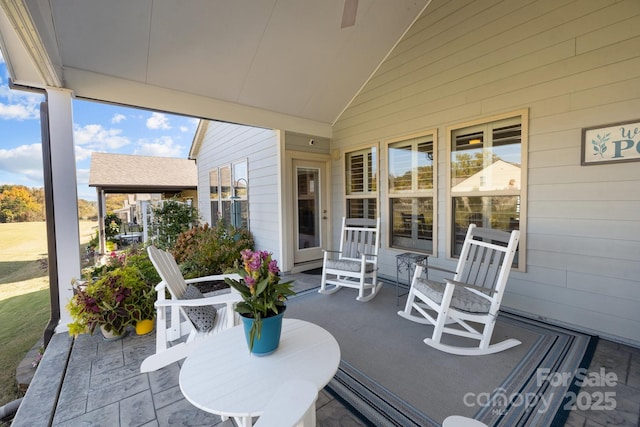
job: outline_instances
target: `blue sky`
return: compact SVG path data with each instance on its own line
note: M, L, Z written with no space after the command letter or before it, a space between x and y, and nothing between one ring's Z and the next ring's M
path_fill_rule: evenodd
M96 193L94 188L88 186L91 152L98 152L186 158L198 123L196 119L137 109L121 107L87 101L73 100L74 137L77 169L78 198L95 201ZM30 187L43 187L43 178L39 105L44 99L42 95L8 89L9 74L0 51L0 184L18 184Z

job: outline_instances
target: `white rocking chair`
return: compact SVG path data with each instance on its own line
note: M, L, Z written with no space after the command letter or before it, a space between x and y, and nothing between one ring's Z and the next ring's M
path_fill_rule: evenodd
M150 259L161 278L161 282L156 286L157 298L155 305L157 310L156 323L156 352L143 361L140 368L141 372L147 372L154 371L184 358L201 342L201 338L208 335L236 325L239 321L233 310L235 303L241 301L241 296L235 291L205 298L193 284L198 282L222 280L226 277L240 279L238 275L215 275L185 280L173 256L167 252L150 245L147 249ZM186 340L170 346L170 342L177 340L186 336ZM169 290L171 298L166 300L165 290ZM167 310L170 306L170 320L167 315Z
M477 227L471 223L467 232L453 280L447 279L442 283L422 278L422 273L427 266L417 264L404 310L398 312L399 315L415 322L434 325L432 337L425 339L425 343L441 351L459 355L481 355L495 353L518 345L522 343L514 338L490 345L492 334L511 267L519 240L519 231L507 232ZM442 333L474 339L480 341L476 347L455 346L442 343ZM480 324L480 330L468 323L473 322ZM455 327L444 326L455 322ZM429 311L435 312L434 318Z
M357 300L363 302L369 301L376 296L381 284L377 280L377 266L379 242L380 218L376 220L366 219L349 219L343 218L340 249L339 251L324 250L323 269L319 293L330 294L338 291L343 287L359 289ZM332 254L338 254L336 259L332 258ZM327 285L334 285L328 289ZM370 291L365 295L366 290Z

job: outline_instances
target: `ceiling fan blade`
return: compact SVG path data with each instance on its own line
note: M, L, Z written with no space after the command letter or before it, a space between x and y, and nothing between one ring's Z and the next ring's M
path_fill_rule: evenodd
M342 18L341 28L346 28L354 25L355 23L357 11L358 4L358 0L344 0L344 6Z

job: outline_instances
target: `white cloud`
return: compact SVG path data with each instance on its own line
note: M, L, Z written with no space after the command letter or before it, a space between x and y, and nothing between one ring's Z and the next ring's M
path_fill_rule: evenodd
M190 129L186 126L180 126L180 128L179 128L181 132L185 133L190 131Z
M82 161L90 158L91 157L91 153L95 151L95 150L78 145L75 145L75 152L76 162Z
M147 128L154 130L167 130L171 129L168 116L166 114L154 112L146 121Z
M76 146L81 146L85 149L91 151L103 151L116 150L130 144L129 138L121 135L122 131L119 129L107 129L98 124L90 124L83 127L78 126L74 126L74 139ZM75 154L78 155L78 150Z
M40 119L39 105L14 104L6 104L0 103L0 119L11 120L21 120Z
M15 174L21 175L27 178L41 183L43 180L43 174L42 153L41 144L31 144L29 145L23 145L10 149L0 149L0 170Z
M138 141L137 147L133 154L160 157L181 157L183 147L176 144L172 138L168 136L164 136L151 142L144 140Z
M32 120L40 118L40 104L44 99L43 95L22 91L12 90L2 81L0 81L0 119L11 120Z
M122 114L116 114L112 117L111 122L112 123L116 124L121 122L126 119L126 116Z
M79 188L84 185L84 186L88 186L89 181L90 169L77 169L76 172L76 177L77 183ZM94 190L92 189L92 191L96 191Z

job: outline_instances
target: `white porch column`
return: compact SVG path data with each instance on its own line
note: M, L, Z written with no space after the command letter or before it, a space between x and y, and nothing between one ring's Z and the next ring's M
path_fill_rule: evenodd
M106 232L105 228L106 204L106 199L104 190L100 187L96 187L97 193L97 206L98 214L99 246L99 252L100 256L106 253Z
M67 324L71 322L71 318L65 307L72 296L71 279L80 279L81 263L77 193L76 167L73 134L72 99L72 92L64 89L46 88L49 116L48 124L51 149L51 167L53 198L53 218L55 229L55 244L57 256L55 261L57 266L59 295L60 319L55 332L62 332L67 330Z

